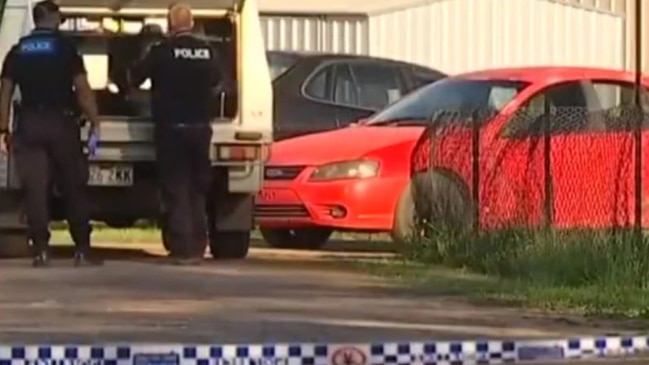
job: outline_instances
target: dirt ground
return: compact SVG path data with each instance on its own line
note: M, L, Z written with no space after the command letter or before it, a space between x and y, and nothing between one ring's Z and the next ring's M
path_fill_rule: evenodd
M160 262L158 245L143 245L126 250L110 245L102 251L110 259L104 267L72 269L69 250L61 249L52 269L32 269L26 260L0 261L0 342L9 343L173 342L216 343L305 342L345 342L435 340L491 338L551 338L581 335L630 332L630 328L614 328L611 323L592 323L578 318L550 317L519 309L478 306L460 298L444 297L404 288L395 283L363 274L340 263L337 259L354 255L382 255L381 253L309 252L295 253L256 248L246 261L209 262L199 267L173 267Z

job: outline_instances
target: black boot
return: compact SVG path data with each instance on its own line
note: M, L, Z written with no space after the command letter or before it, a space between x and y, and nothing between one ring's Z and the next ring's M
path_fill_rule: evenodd
M104 261L100 258L92 254L90 249L76 249L74 256L74 266L77 267L100 266L104 264Z
M38 268L49 267L50 265L50 259L49 254L47 249L41 249L36 252L36 253L33 259L32 264L33 267Z

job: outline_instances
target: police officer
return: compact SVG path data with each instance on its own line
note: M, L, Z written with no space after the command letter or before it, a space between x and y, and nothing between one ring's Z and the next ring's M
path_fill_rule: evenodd
M84 157L78 121L73 112L79 105L90 122L91 133L97 134L99 128L95 99L87 79L83 61L74 43L57 32L62 18L58 6L51 0L45 0L34 5L32 15L36 28L11 48L4 61L1 73L0 100L0 146L3 152L7 152L8 124L13 91L16 86L20 89L21 102L12 139L12 146L18 174L25 196L28 231L35 253L33 265L37 267L49 265L48 249L50 236L48 204L50 177L56 183L64 198L70 233L75 245L74 265L91 264L101 264L101 261L89 259L91 229L85 189L88 176L87 162Z
M190 7L186 4L178 3L170 6L168 17L169 33L166 39L152 46L130 72L132 86L137 87L150 77L152 92L151 109L154 122L162 202L165 212L171 256L177 264L198 264L203 256L207 242L206 197L211 178L211 168L209 150L212 133L210 125L214 89L221 81L220 63L214 48L191 33L194 23Z

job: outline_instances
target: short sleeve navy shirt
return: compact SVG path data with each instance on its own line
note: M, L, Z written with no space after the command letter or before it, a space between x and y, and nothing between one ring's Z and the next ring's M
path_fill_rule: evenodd
M45 106L57 108L73 108L76 104L74 93L74 78L79 75L86 74L85 66L76 46L72 41L56 31L42 30L37 29L30 34L20 39L18 43L12 47L4 60L0 77L12 80L20 90L22 98L22 104L27 107L32 106Z

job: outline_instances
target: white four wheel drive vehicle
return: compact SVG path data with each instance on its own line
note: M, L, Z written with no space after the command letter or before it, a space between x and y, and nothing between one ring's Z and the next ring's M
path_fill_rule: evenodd
M168 0L60 0L59 4L66 18L61 30L77 41L88 71L91 85L95 90L102 121L100 146L95 155L89 158L91 212L93 220L105 222L109 226L123 228L131 226L139 219L159 219L162 209L159 202L153 141L153 126L149 113L149 93L147 81L134 93L122 93L119 85L124 85L127 69L141 53L143 45L141 31L145 25L153 23L164 27ZM216 47L227 64L225 68L237 86L215 92L212 148L211 155L214 171L214 179L206 209L209 220L211 253L214 258L242 258L247 255L253 222L253 200L262 183L264 162L272 137L272 87L265 52L256 0L196 0L188 2L194 10L197 30ZM28 252L29 246L26 232L24 211L12 156L0 157L0 257L22 256ZM0 60L20 37L31 30L31 0L0 0L2 13L0 28ZM52 220L64 220L64 207L53 183L50 211ZM88 134L83 128L79 131L84 139Z

